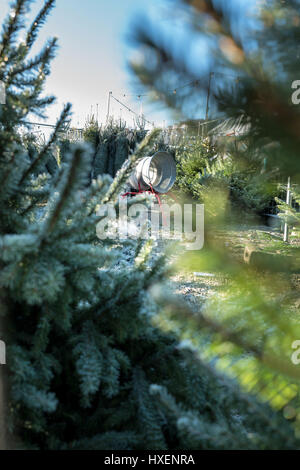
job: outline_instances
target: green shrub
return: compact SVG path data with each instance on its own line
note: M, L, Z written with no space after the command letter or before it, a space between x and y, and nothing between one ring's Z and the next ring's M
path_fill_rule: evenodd
M216 212L215 198L219 195L222 202L221 206L227 206L234 210L241 210L261 214L271 210L272 202L278 193L277 186L274 181L274 171L265 171L263 158L253 158L247 152L247 160L237 157L232 146L222 149L211 145L208 138L196 137L189 138L185 137L176 150L177 170L177 187L185 193L193 198L206 204L206 209L211 215ZM209 202L213 200L213 205Z

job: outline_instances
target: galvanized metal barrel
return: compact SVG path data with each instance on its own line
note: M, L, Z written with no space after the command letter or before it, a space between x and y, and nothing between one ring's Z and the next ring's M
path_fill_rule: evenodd
M129 182L132 187L137 190L141 189L146 190L151 188L158 193L165 193L169 191L173 185L176 179L176 165L174 159L171 154L161 151L155 153L152 157L145 157L139 161L136 167L129 178Z

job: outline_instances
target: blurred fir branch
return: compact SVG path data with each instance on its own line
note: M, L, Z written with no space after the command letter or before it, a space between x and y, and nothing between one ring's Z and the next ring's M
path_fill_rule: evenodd
M280 272L244 264L242 250L251 241L250 230L253 226L267 231L258 215L276 210L275 201L279 204L279 216L293 225L298 219L298 210L287 205L278 198L285 193L277 187L290 175L295 186L299 184L300 174L299 155L299 107L292 102L293 82L299 78L299 67L295 55L299 41L300 1L285 2L270 0L257 7L255 21L249 26L232 2L205 0L194 1L182 0L173 4L185 13L180 22L185 33L183 41L165 31L163 25L140 19L135 24L133 41L139 48L138 60L131 62L132 70L144 87L157 93L159 100L181 113L187 125L192 118L200 120L199 109L204 116L208 83L211 75L210 118L235 118L246 131L245 135L221 138L217 129L209 140L200 137L192 142L189 134L177 150L179 176L178 187L197 201L205 203L205 244L203 250L184 254L176 263L176 273L190 275L194 272L213 273L226 279L225 288L204 302L197 302L192 308L171 297L162 301L163 312L157 322L163 329L180 331L181 338L190 338L202 359L216 361L222 371L234 376L248 390L270 402L278 410L292 401L295 430L299 436L299 421L295 417L299 412L299 372L291 360L293 341L299 338L299 275L294 271ZM257 231L262 236L271 236L263 243L259 237L252 242L259 253L270 250L274 256L282 254L288 252L299 272L299 238L293 244L284 244L276 231L271 234ZM200 49L192 48L194 44L203 45ZM202 63L202 68L193 65Z
M253 395L243 393L234 380L218 374L190 348L186 348L174 332L166 332L157 325L159 307L149 289L156 283L162 283L167 271L163 256L141 240L99 240L96 235L97 207L105 202L115 202L133 164L149 150L160 131L155 130L144 140L122 167L114 180L106 174L88 184L94 149L86 144L70 145L54 175L42 173L49 148L56 142L69 114L69 105L65 108L50 140L37 154L24 145L17 131L29 112L40 115L53 98L41 98L42 88L55 50L55 40L32 61L28 60L27 50L31 45L54 2L47 1L37 17L37 25L30 27L26 46L15 48L16 35L22 27L30 1L16 0L3 28L0 68L6 87L7 103L1 107L0 120L0 322L1 335L7 343L7 375L0 380L9 383L9 399L5 402L9 425L21 443L0 442L1 448L66 449L222 449L226 448L247 449L299 448L299 442L292 428L282 415ZM11 81L5 81L12 69L14 73Z

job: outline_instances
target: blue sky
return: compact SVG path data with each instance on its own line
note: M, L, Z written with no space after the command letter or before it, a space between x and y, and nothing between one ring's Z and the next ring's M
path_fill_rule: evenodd
M51 73L47 81L46 92L57 96L57 103L49 108L47 122L52 123L56 120L64 103L70 101L73 106L73 125L81 127L92 110L96 113L98 103L99 121L105 120L107 109L107 99L109 91L134 110L140 111L140 100L135 96L122 96L126 94L139 94L141 90L136 87L132 87L133 80L126 65L129 58L129 50L127 36L132 19L138 12L146 13L155 8L164 13L162 7L164 0L127 0L57 0L57 4L40 33L35 50L37 52L46 39L52 36L57 36L59 40L59 51L52 65ZM147 106L144 96L143 109L145 116L159 125L170 118L169 113L153 109L153 105ZM133 116L118 104L112 100L111 111L117 119L122 117L132 126ZM0 0L0 22L9 10L10 0ZM43 4L43 0L36 0L33 4L28 22Z
M58 36L60 46L57 56L52 64L52 71L47 81L46 94L54 94L57 98L57 102L49 108L47 122L54 123L59 115L64 103L71 102L73 106L73 126L82 127L88 115L92 112L96 114L98 103L98 116L100 122L105 122L108 94L111 90L115 97L122 101L135 111L140 112L141 108L141 100L137 96L143 91L129 72L127 64L132 51L129 47L128 36L133 19L140 14L147 14L177 38L183 33L176 20L177 11L167 9L170 0L109 0L57 0L57 4L41 31L35 49L36 53L50 36ZM142 97L142 109L147 119L159 126L171 123L172 119L171 113L162 106L147 104L147 97ZM116 119L123 118L129 126L133 125L133 116L112 99L111 104L111 113ZM0 0L0 22L9 10L10 0ZM43 4L43 0L36 0L28 17L29 23ZM256 0L229 0L241 4L252 3ZM197 58L198 62L201 55L198 50Z

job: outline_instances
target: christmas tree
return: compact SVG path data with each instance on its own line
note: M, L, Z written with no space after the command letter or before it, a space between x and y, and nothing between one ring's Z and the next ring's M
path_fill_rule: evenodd
M299 215L299 66L298 55L300 4L298 0L289 2L269 0L252 5L251 18L245 14L246 7L239 9L236 2L205 0L183 0L175 2L178 20L166 28L163 24L139 18L132 29L140 53L137 60L131 64L133 71L145 87L145 93L150 91L171 108L181 113L189 129L191 118L199 120L199 131L216 126L209 134L214 144L205 153L205 140L200 151L189 142L179 156L180 184L182 189L205 203L205 245L203 251L185 254L178 263L179 272L210 272L226 278L226 288L208 301L199 303L196 309L178 303L177 299L162 302L171 324L191 337L203 357L214 359L221 369L233 374L244 387L268 401L290 419L300 436L299 403L299 367L291 358L299 337L299 293L300 241L296 231ZM259 216L261 212L269 217L271 209L275 221L281 218L290 224L291 240L288 244L279 230L271 230ZM291 181L289 203L285 205L288 176ZM251 262L244 262L252 248L254 253ZM180 42L176 31L185 31ZM201 120L205 115L207 122L202 128Z
M166 278L165 257L152 250L152 242L140 240L99 240L96 235L96 227L102 216L97 215L99 206L109 202L117 204L119 194L137 160L148 153L158 136L157 130L150 133L125 163L114 179L107 174L89 183L93 149L85 144L70 145L57 171L52 175L44 170L51 147L69 116L70 106L66 105L49 141L33 157L22 143L18 128L26 123L28 113L43 115L46 106L53 101L52 97L42 97L43 88L56 47L56 39L50 40L40 54L31 59L30 52L40 28L54 4L54 0L48 0L30 27L24 42L17 44L16 40L31 2L27 0L16 0L4 24L1 38L0 77L6 87L6 104L1 107L0 126L0 283L1 335L7 346L7 366L1 366L1 386L5 386L5 420L0 423L6 429L0 445L4 448L63 449L208 449L295 448L298 444L292 429L283 417L255 398L242 392L236 382L217 373L213 366L202 361L191 347L181 343L175 334L162 331L154 322L159 307L148 288Z

